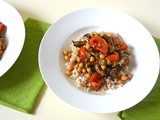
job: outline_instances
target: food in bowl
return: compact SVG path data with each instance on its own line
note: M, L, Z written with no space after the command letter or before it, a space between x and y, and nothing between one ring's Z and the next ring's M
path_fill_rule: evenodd
M5 38L6 30L7 29L5 25L4 24L0 22L0 59L1 59L4 52L6 48L7 47Z
M119 88L117 87L122 86L130 80L132 79L133 75L128 70L128 68L130 61L131 54L126 43L123 41L122 37L118 34L111 33L107 32L101 32L99 33L95 32L91 32L86 34L82 37L77 40L73 41L68 50L64 50L63 52L66 63L65 62L66 71L65 75L69 77L69 76L74 80L77 87L87 92L91 92L98 93L96 92L105 93L106 90Z

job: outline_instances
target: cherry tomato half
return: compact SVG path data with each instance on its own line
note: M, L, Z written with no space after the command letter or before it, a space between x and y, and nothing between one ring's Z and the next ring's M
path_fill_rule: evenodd
M89 81L91 84L94 90L97 91L100 87L102 84L104 80L104 78L100 75L98 73L94 73L90 78Z
M94 37L90 39L89 44L90 46L96 48L94 49L98 50L104 54L106 54L108 51L108 45L106 41L102 38L98 36L94 36Z
M106 59L110 61L111 62L117 62L119 59L119 54L116 52L114 52L114 53L106 57Z
M117 39L114 40L115 45L119 46L118 50L125 50L129 47L121 40Z
M82 60L83 61L84 61L86 57L86 52L87 54L86 50L87 52L86 48L82 47L80 49L80 57Z

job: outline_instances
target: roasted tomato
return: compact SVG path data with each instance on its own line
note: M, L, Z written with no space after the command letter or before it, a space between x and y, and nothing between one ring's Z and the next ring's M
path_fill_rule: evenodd
M91 85L96 92L100 87L104 81L104 78L100 75L98 73L94 73L90 78L89 81L91 84Z
M87 51L86 48L82 47L80 49L80 57L82 60L83 62L85 60Z
M123 41L118 39L114 39L114 41L115 45L119 48L116 50L126 50L128 47Z
M6 26L2 23L0 21L0 37L4 37L5 35L6 30Z
M106 59L110 61L111 62L117 62L119 59L119 54L116 52L114 52L114 53L106 57Z
M102 38L98 36L94 36L94 37L90 39L89 44L89 45L97 50L98 50L104 54L106 54L108 51L108 45L106 41Z
M5 27L5 25L1 23L0 24L0 30L3 30Z

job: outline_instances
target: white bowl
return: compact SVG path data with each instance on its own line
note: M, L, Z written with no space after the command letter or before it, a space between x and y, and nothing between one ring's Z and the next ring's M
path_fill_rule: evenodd
M40 46L39 53L39 64L42 75L44 80L49 88L60 98L64 101L75 107L89 112L98 113L110 113L120 111L131 107L135 105L139 102L146 97L153 87L155 85L159 70L159 56L157 47L151 35L143 25L136 20L130 16L118 11L109 9L91 8L87 8L76 11L66 15L55 22L49 29L44 36ZM119 33L123 38L128 45L131 50L132 54L132 58L130 66L130 70L134 75L131 81L124 85L123 87L113 91L112 92L108 91L106 95L95 95L83 92L84 91L79 90L71 84L69 79L64 76L65 70L64 63L64 59L62 55L62 50L67 49L71 41L81 36L90 31L102 31Z
M7 48L4 53L2 59L0 61L0 76L1 76L8 71L13 64L14 64L18 57L23 47L24 42L25 38L25 29L23 21L20 15L16 9L9 4L3 1L0 1L0 22L1 22L7 26L6 38L7 44Z

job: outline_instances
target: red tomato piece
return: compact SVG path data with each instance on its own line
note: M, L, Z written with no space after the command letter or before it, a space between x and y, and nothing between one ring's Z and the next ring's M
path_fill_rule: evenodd
M86 48L82 47L80 49L80 57L82 60L83 61L84 61L86 57L86 52L87 54L86 50L87 52Z
M123 41L118 39L114 39L115 46L116 45L120 47L118 50L126 50L128 47Z
M98 36L94 36L94 37L90 39L89 44L90 46L96 48L94 49L98 50L104 54L106 54L108 51L108 45L106 41L102 38Z
M0 24L0 30L3 30L5 27L5 25L1 23Z
M117 62L119 59L119 54L116 52L114 52L114 53L106 57L106 59L110 61L111 62Z
M96 91L100 88L100 84L99 84L95 82L91 82L91 84L94 90Z
M89 81L91 84L94 90L97 91L100 87L102 84L104 80L104 78L97 73L95 73L90 77Z

